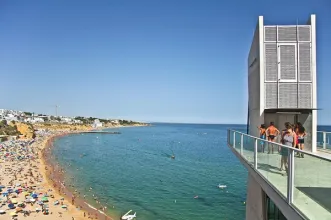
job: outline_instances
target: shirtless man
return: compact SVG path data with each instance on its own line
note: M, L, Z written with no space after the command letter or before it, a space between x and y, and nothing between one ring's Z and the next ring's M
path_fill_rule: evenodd
M268 140L268 141L273 142L275 142L275 138L280 134L280 131L274 126L274 122L270 122L270 124L268 128L267 127L266 132ZM274 147L272 144L271 150L272 148L272 153L274 153ZM268 154L270 154L270 146L268 149Z

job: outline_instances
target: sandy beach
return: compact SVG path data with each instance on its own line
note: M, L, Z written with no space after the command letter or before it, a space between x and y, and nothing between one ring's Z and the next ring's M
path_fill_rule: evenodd
M103 211L106 211L106 207L101 207L98 210L84 202L78 192L70 192L65 185L61 177L64 172L61 168L50 164L48 160L51 158L50 150L53 142L56 137L66 135L72 133L79 133L79 131L56 130L58 131L44 131L37 133L37 137L33 140L23 140L9 141L0 143L0 187L1 191L0 200L0 219L50 219L63 219L67 220L90 219L104 219L111 220L112 218L103 214Z

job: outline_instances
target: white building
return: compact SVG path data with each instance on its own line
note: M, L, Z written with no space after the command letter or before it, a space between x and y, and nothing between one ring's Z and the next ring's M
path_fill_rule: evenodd
M248 58L248 95L249 93L247 132L251 136L241 133L229 133L228 140L229 145L234 153L248 170L246 213L246 220L267 220L271 216L276 219L307 219L302 213L315 215L322 214L327 217L314 219L330 219L328 214L321 205L318 206L317 198L327 191L311 192L304 194L298 188L317 189L330 189L329 185L324 183L329 183L330 176L326 177L329 173L320 174L326 181L320 181L318 186L312 186L314 172L296 175L302 165L307 167L314 165L306 157L302 160L295 158L293 149L286 157L289 172L284 176L278 173L280 162L280 154L258 152L262 141L255 138L260 136L257 127L264 123L267 127L272 121L280 130L284 129L285 122L295 123L300 121L306 129L307 134L305 138L305 151L316 152L317 134L317 97L316 74L316 26L315 15L311 15L306 24L284 25L265 24L262 16L259 17ZM317 207L314 213L305 207ZM297 206L297 200L307 205ZM262 142L268 147L273 147L268 143ZM318 169L329 164L322 164ZM324 161L315 158L317 162ZM279 138L276 142L280 142Z
M91 125L95 128L101 127L104 125L98 120L100 119L95 119L93 124Z
M72 118L64 117L62 117L61 120L63 122L68 123L72 122Z
M73 122L77 124L81 124L84 123L80 120L78 120L74 119Z
M32 118L27 118L23 121L30 123L43 123L44 121L44 119L40 117L36 117Z
M248 133L254 136L259 136L257 127L264 123L267 127L270 122L274 122L279 129L283 129L285 121L294 124L297 122L301 122L307 130L308 135L305 141L305 148L315 152L316 150L316 135L312 135L317 133L317 110L316 61L316 38L315 15L311 16L306 24L292 25L274 25L264 24L263 16L260 16L258 22L249 54L248 63L248 91L249 95L248 114Z

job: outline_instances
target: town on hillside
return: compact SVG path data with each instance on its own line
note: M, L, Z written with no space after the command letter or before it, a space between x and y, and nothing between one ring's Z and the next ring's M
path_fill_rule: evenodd
M78 116L74 117L56 116L52 115L38 114L31 112L27 112L14 110L0 109L0 142L6 140L10 137L11 139L22 138L34 138L36 130L43 130L47 129L54 130L84 130L105 128L109 127L130 126L145 126L149 124L130 120L114 119L103 119L92 117L86 117Z

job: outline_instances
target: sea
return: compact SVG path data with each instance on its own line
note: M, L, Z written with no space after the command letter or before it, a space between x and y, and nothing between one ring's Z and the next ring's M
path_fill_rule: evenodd
M231 129L246 132L246 125L184 124L155 123L151 126L114 128L107 130L120 132L122 134L75 134L56 139L52 152L59 164L66 170L65 181L67 185L74 185L73 190L77 190L81 195L86 195L87 202L95 207L106 206L107 214L118 219L130 209L137 213L137 219L148 220L190 220L213 219L232 220L245 219L247 171L227 146L227 129ZM228 186L223 189L218 188L219 184ZM96 204L95 195L101 204ZM173 160L170 155L176 155Z

